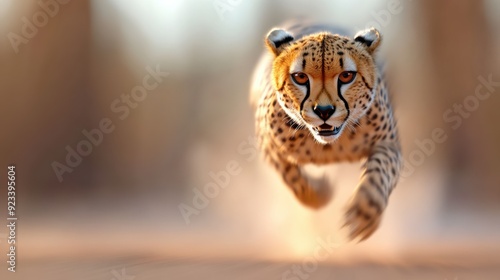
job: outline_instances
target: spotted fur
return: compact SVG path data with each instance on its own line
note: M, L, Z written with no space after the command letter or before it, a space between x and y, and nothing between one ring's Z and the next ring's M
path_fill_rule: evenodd
M339 35L324 27L296 26L289 31L274 28L268 35L265 42L270 52L262 58L255 72L251 95L252 102L256 110L256 130L261 148L266 158L274 167L301 203L312 208L322 207L328 202L330 197L323 187L311 184L302 167L309 163L320 165L338 162L350 162L366 160L360 181L346 210L345 221L352 239L364 240L377 229L390 195L398 180L402 163L397 126L387 89L375 62L374 55L381 41L380 33L374 29L362 31L352 38ZM334 113L325 121L314 110L317 106L330 106ZM355 72L354 80L347 84L340 83L339 75L345 71ZM300 85L292 77L292 73L305 73L309 79L306 85Z

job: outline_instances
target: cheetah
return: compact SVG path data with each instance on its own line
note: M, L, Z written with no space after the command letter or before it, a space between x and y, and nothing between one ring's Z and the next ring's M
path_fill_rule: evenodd
M365 161L361 178L346 208L344 227L348 227L348 237L352 240L362 241L371 236L379 226L383 212L388 204L388 199L398 180L402 166L402 159L397 124L394 116L389 94L382 75L375 62L375 54L383 39L378 29L372 28L361 31L351 38L336 32L333 28L317 25L296 25L287 29L274 28L267 34L265 41L268 51L259 61L254 74L250 98L255 111L256 131L260 148L267 160L281 176L284 182L302 204L315 210L323 206L331 199L324 179L318 184L308 177L303 168L305 164L325 165L331 163Z

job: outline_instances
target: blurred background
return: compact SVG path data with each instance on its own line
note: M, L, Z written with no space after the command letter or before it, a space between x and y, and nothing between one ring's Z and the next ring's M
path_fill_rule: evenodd
M17 165L18 273L12 274L2 267L2 279L24 279L35 274L41 279L64 279L121 279L114 273L124 268L136 279L154 279L158 275L169 275L169 279L280 279L291 266L309 260L323 239L338 244L309 276L313 279L396 279L452 279L500 279L500 110L500 2L492 0L444 1L420 0L335 1L163 0L70 0L0 0L0 87L2 91L1 113L0 178L5 186L8 163ZM385 37L378 57L385 63L399 122L406 164L404 176L392 196L380 229L368 240L359 244L347 243L340 228L344 207L359 179L361 163L323 167L336 191L332 203L318 212L301 207L274 171L259 156L255 147L253 114L247 98L253 69L264 48L263 39L269 29L296 17L342 26L354 35L358 30L375 25ZM85 146L86 132L99 130L103 121L111 123L112 131L104 134L98 145ZM443 129L448 140L423 147L417 143L429 143L435 129ZM7 229L0 226L1 259L7 259ZM6 188L0 192L0 217L6 222ZM222 184L204 201L195 193ZM84 149L86 156L68 156L74 166L67 165L68 153ZM221 179L232 168L237 170L222 183L213 177ZM197 208L192 199L207 205Z

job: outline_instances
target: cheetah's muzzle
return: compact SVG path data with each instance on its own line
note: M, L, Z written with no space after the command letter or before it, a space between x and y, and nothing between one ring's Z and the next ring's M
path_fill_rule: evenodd
M325 124L320 125L318 130L317 128L317 131L318 135L323 136L328 136L337 135L340 131L342 127L342 125L338 126L340 127L334 127L332 130L332 126L329 125L325 123Z

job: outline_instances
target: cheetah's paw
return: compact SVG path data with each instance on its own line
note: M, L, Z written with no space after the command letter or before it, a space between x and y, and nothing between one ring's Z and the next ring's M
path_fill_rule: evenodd
M383 207L380 202L371 196L370 192L362 188L358 190L348 206L345 216L345 222L343 226L348 228L349 232L349 238L352 240L359 239L359 241L363 241L374 233L378 227L380 223L382 215Z

